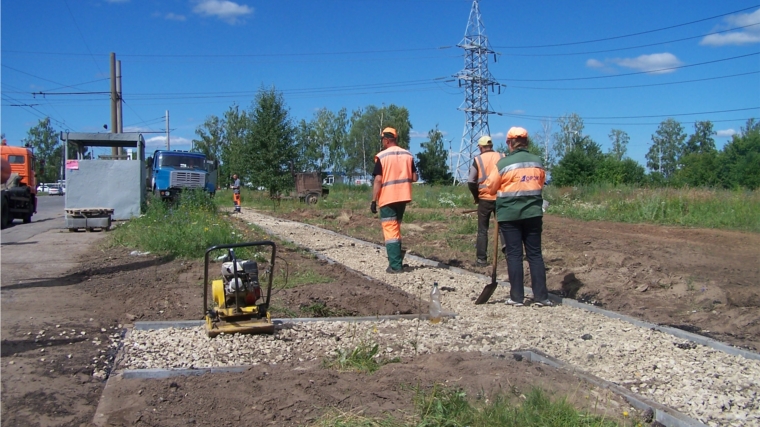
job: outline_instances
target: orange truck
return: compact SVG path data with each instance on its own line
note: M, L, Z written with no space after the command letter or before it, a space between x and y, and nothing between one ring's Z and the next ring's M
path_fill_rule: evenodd
M23 223L31 222L33 214L36 213L37 197L35 169L35 157L31 149L24 147L8 146L4 139L0 145L0 177L1 193L0 202L2 206L2 218L1 225L4 229L16 218L22 219Z

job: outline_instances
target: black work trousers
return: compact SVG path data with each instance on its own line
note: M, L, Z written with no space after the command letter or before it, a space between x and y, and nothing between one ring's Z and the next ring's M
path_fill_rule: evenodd
M477 260L483 263L487 262L488 258L488 235L490 219L493 213L495 215L495 201L479 200L478 205L478 227L476 245L476 254Z
M524 299L523 247L525 248L525 252L530 269L531 283L535 301L544 301L549 298L546 283L546 272L541 250L542 216L522 220L499 222L499 230L502 240L506 244L507 264L509 280L511 286L510 297L513 301L522 303Z

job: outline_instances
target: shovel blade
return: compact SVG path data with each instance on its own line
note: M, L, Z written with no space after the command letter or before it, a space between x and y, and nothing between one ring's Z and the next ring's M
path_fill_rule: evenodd
M487 303L494 292L497 288L498 284L496 283L487 284L483 289L481 293L475 302L476 305L484 304Z

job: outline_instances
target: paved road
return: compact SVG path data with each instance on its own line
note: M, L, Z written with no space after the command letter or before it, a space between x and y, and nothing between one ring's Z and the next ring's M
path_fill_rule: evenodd
M37 213L33 216L32 223L24 225L20 219L15 219L11 225L7 228L2 230L0 237L3 246L8 244L12 244L24 241L52 229L60 229L64 228L65 223L64 219L65 197L61 196L40 196L38 200Z

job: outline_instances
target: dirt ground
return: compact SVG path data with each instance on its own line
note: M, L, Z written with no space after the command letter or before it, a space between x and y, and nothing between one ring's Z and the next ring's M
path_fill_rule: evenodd
M550 292L659 324L674 326L744 348L757 351L760 347L760 234L707 229L694 229L637 224L587 222L547 215L544 219L543 248L547 271L547 282ZM456 243L436 235L449 226L441 222L406 221L402 228L403 241L410 254L417 254L453 266L490 275L492 268L475 266L475 233L457 236ZM282 216L293 220L311 223L359 238L381 244L381 230L377 218L364 211L326 212L305 208ZM500 259L497 273L499 280L508 280L505 261ZM526 261L526 287L530 284ZM450 215L465 216L455 210L451 210ZM476 223L475 215L470 213L471 222Z
M322 368L316 363L293 365L255 366L240 374L229 373L155 380L119 379L109 384L110 393L122 406L122 410L109 416L110 425L127 426L248 425L294 426L311 424L326 413L350 413L383 419L389 415L403 419L414 415L414 400L416 391L430 392L435 385L463 389L469 396L484 401L499 392L517 402L535 386L549 391L549 396L555 399L566 396L571 403L590 412L616 418L629 406L606 390L594 389L569 373L526 361L463 353L439 353L397 363L388 364L372 374L345 372Z
M131 249L107 247L93 240L85 247L72 242L71 237L63 233L13 247L12 251L44 249L77 257L81 265L60 276L26 276L8 268L9 249L3 246L2 293L3 297L2 352L2 426L90 426L118 345L114 344L133 321L201 319L203 263L150 255L131 255ZM471 396L505 390L519 397L534 386L544 387L554 396L567 396L578 405L619 416L620 399L598 399L599 392L567 373L522 361L458 354L438 354L390 364L371 376L327 370L317 365L284 365L252 368L242 374L222 374L154 380L121 380L110 383L124 405L113 425L296 425L312 423L327 408L377 415L411 413L415 386L425 389L439 383L463 387ZM550 290L659 323L681 325L751 349L760 346L758 282L760 275L760 236L740 233L619 224L589 223L546 217L544 238ZM281 290L272 296L275 314L302 317L318 315L368 315L418 312L419 301L380 282L366 279L287 245L279 245L278 252L288 261L291 278L306 270L324 280ZM470 263L472 256L438 247L435 257L450 264L485 273ZM375 218L356 214L354 224L379 238L380 230ZM425 233L410 229L404 240L413 252L420 252ZM422 231L437 224L414 224ZM505 267L500 263L500 277L506 277Z
M2 286L3 294L2 376L2 425L15 426L89 425L117 348L111 345L123 334L128 324L143 320L190 320L202 318L203 295L202 291L203 263L150 255L131 255L132 249L108 247L100 242L79 256L80 266L59 277L39 278L19 277L4 255ZM291 247L280 245L277 252L290 264L290 275L307 271L326 282L272 292L275 318L284 314L300 317L341 314L358 316L417 312L415 299L383 283L363 278L337 265L330 265ZM64 245L68 242L55 242L50 246ZM316 305L321 311L307 310ZM261 236L252 236L251 240L261 240ZM56 232L55 237L68 235Z

